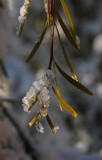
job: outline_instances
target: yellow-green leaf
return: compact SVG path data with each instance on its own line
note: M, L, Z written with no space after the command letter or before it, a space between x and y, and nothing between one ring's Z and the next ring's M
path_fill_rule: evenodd
M55 64L57 68L64 78L68 81L73 85L82 91L92 96L94 94L92 92L80 83L76 81L67 74L60 68L56 62L55 63Z
M48 23L46 22L44 29L40 37L39 41L37 41L32 51L28 57L26 61L27 62L29 62L35 54L38 49L39 48L44 37L48 26Z
M49 26L49 11L48 4L48 0L44 0L44 5L45 11L47 14L47 20Z
M63 31L65 34L67 38L74 47L79 50L79 48L76 42L73 38L71 34L67 28L61 17L55 4L54 5L55 11L59 22L63 30Z
M60 94L57 82L56 75L55 63L53 63L53 68L55 76L55 82L57 94L60 96ZM63 111L62 107L60 102L59 101L59 106L61 111Z
M39 128L40 118L41 120L41 114L39 114L37 124L37 128Z
M33 125L37 118L39 114L38 114L31 120L33 121L29 122L29 126L31 127Z
M63 8L66 16L67 18L68 23L72 34L74 40L76 41L76 37L73 24L68 10L64 0L60 0Z
M63 107L72 115L75 117L77 117L77 114L74 110L74 108L73 110L71 106L70 106L59 96L53 86L52 88L54 93L58 101L59 102L60 102Z
M68 57L65 50L64 46L59 33L57 26L56 27L56 28L59 40L62 51L63 54L68 67L69 67L70 71L72 75L73 79L77 81L77 78L72 67Z

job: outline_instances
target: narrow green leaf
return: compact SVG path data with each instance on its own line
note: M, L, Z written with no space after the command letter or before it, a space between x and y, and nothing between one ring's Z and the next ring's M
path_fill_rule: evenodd
M75 117L77 117L77 114L74 110L74 108L73 110L71 106L70 106L59 96L53 86L52 88L54 93L58 101L59 102L60 102L63 107L72 115Z
M68 67L69 67L70 71L72 75L73 79L77 81L77 78L72 67L68 57L65 50L64 46L59 33L57 26L56 27L56 28L59 40L62 51L63 54Z
M44 29L40 37L39 41L37 41L32 51L28 57L26 61L27 62L29 62L35 54L38 49L39 48L44 37L48 26L48 23L46 22Z
M19 27L18 36L20 37L22 33L24 26L25 23L21 23Z
M76 41L76 37L74 28L70 15L64 0L60 0L65 13L69 26L74 40Z
M60 24L63 30L63 31L65 34L67 38L74 47L79 50L79 48L76 42L73 38L71 34L67 28L61 17L55 4L54 5L55 11Z
M51 129L52 131L54 127L54 126L49 116L47 114L46 118L49 125Z
M48 114L46 117L46 119L54 135L55 133L56 135L56 129L55 131L54 126Z
M55 76L55 82L57 94L60 96L60 94L57 82L56 75L55 63L53 63L53 68ZM63 111L62 107L60 102L59 101L59 106L61 111Z
M64 78L68 81L73 85L82 91L92 96L94 94L92 92L80 83L76 81L67 74L60 68L56 62L55 63L55 64L57 68Z

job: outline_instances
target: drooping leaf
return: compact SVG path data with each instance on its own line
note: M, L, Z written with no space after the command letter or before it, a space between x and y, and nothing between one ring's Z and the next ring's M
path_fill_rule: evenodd
M24 16L25 18L25 20L23 21L21 21L17 35L18 34L20 37L21 35L23 30L27 17L31 3L31 0L28 1L30 2L25 4L24 2L24 5L26 9L26 14L25 15L21 15L19 16ZM22 7L21 6L21 8L22 8ZM24 10L24 12L25 12L25 11Z
M17 35L20 37L22 33L24 26L25 23L21 23L17 32Z
M47 20L49 26L49 11L48 4L48 0L44 0L44 5L45 11L47 14Z
M53 68L55 76L55 82L57 94L60 96L60 94L57 82L56 75L55 63L53 63ZM63 111L62 107L60 102L59 101L59 106L61 111Z
M76 42L73 38L71 34L63 21L61 17L55 4L54 5L55 11L59 22L63 30L63 31L65 34L67 38L74 47L79 50L79 48Z
M49 24L49 6L48 8L49 3L48 5L48 0L47 1L47 16L48 26Z
M63 54L68 67L69 67L70 71L72 75L73 79L77 81L77 78L72 67L68 57L65 50L64 46L59 33L57 26L56 27L56 28L59 40L62 51Z
M49 125L52 131L53 131L54 126L48 114L46 117L46 118Z
M38 49L39 48L44 37L48 26L48 23L46 22L45 26L42 33L41 34L40 38L39 39L36 43L32 51L28 57L26 61L27 62L29 62L35 54Z
M34 123L36 120L38 116L38 114L31 120L33 121L29 122L29 126L31 127Z
M67 7L64 0L60 0L65 13L69 26L74 40L76 41L76 37L73 24L71 18Z
M76 81L63 71L55 61L55 64L57 68L64 78L68 81L73 85L82 91L92 96L94 94L92 92L80 83Z
M37 127L38 129L39 127L40 120L41 118L41 114L38 115Z
M58 101L59 102L60 102L63 107L72 115L75 117L77 117L77 114L74 110L74 108L73 110L71 106L70 106L59 96L53 86L52 88L54 93Z
M57 133L57 130L55 129L53 124L48 114L46 117L46 119L54 135L55 134Z
M27 111L29 112L31 109L35 104L37 101L37 97L35 100L31 102L31 103L28 107Z

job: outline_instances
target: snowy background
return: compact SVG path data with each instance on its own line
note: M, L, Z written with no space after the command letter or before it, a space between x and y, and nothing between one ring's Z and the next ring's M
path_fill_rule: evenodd
M9 87L4 90L0 89L0 100L1 98L0 107L0 160L37 160L35 159L48 160L102 160L102 0L90 0L65 1L68 7L77 34L80 38L81 42L81 48L78 53L69 43L61 29L60 33L71 62L79 81L90 89L95 95L92 97L83 93L68 83L58 73L58 83L62 97L67 102L77 111L78 117L75 119L64 110L64 112L60 111L57 101L51 91L51 104L49 108L49 114L54 124L58 124L60 128L57 134L54 136L44 118L42 122L45 129L45 133L41 134L36 131L35 124L30 128L28 124L36 113L36 105L33 111L29 114L23 111L21 99L31 85L33 81L41 77L48 67L49 53L49 31L48 31L44 40L34 58L27 64L25 63L26 59L33 47L35 42L40 34L44 25L46 19L46 15L44 11L43 1L39 0L32 0L32 3L26 23L21 37L19 38L16 33L19 22L18 23L19 10L24 1L22 0L0 0L0 60L4 62L8 75L8 81ZM55 33L55 52L56 60L64 70L68 71L62 55L57 36ZM1 100L5 98L9 98L15 100L12 104ZM59 1L58 3L58 7L64 20L65 17ZM2 72L0 71L1 78L3 78Z

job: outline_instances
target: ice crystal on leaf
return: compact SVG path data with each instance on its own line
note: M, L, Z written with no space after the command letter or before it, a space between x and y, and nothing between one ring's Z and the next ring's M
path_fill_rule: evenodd
M79 36L76 36L76 42L80 50L80 40Z
M27 92L25 97L22 99L23 105L25 111L29 112L30 108L34 106L33 105L37 100L40 106L41 105L43 104L43 108L48 107L49 107L50 102L50 98L49 91L50 87L51 87L54 80L54 76L53 72L49 71L47 71L46 75L39 80L32 83L34 84L30 87L30 88L28 92Z
M56 134L59 128L59 126L57 125L55 126L54 127L53 132Z
M25 0L24 4L20 9L20 17L19 15L18 19L20 23L25 23L27 17L29 6L30 8L31 0Z
M27 92L25 97L22 100L24 111L29 112L36 102L38 102L38 103L40 107L40 108L36 117L33 121L28 124L31 126L32 126L32 125L35 121L38 116L37 129L38 131L42 133L44 132L44 128L43 128L41 123L39 122L41 117L42 115L42 117L46 117L48 113L48 108L50 104L50 98L49 91L52 86L53 82L55 77L52 71L50 70L48 70L45 76L40 79L40 80L33 82L33 84L30 88L28 92Z
M44 129L42 124L40 122L38 123L40 124L36 123L36 127L38 131L39 132L44 133Z
M23 5L20 9L20 16L18 18L19 23L20 21L20 25L18 33L19 37L21 35L24 25L26 21L29 9L30 5L32 0L25 0L24 4Z

